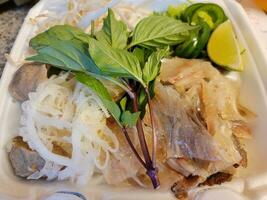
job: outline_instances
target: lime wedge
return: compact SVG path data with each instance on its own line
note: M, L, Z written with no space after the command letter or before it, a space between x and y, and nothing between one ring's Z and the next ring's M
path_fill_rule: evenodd
M243 71L243 66L241 54L240 50L240 46L236 38L234 30L230 20L227 20L216 28L212 34L209 40L207 48L208 54L211 60L218 65L226 69L231 70L239 71Z

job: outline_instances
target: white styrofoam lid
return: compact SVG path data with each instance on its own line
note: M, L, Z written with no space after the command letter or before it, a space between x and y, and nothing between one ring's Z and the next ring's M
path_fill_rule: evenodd
M248 199L243 197L237 193L229 189L223 188L215 188L213 189L208 189L201 192L197 195L195 199L198 200L232 200L248 200Z
M154 200L158 199L163 200L167 199L169 200L174 198L172 194L168 191L162 192L161 191L151 192L149 190L139 191L124 191L120 188L105 188L87 187L81 188L70 186L65 182L54 182L44 183L23 181L15 178L9 165L5 150L5 146L9 138L16 134L20 110L18 105L14 103L8 93L8 85L14 72L18 69L10 63L8 63L1 80L0 91L0 153L1 160L0 165L0 200L52 200L51 198L62 200L67 200L69 196L73 200L78 200L76 196L65 194L59 194L54 192L68 189L80 191L86 196L88 200ZM246 63L246 70L240 75L242 80L241 95L242 99L249 108L257 113L257 119L253 125L253 131L261 143L256 143L266 151L266 145L267 137L266 132L267 126L266 122L267 116L267 97L265 89L267 90L267 81L266 77L267 71L267 60L263 50L260 47L261 42L253 32L254 27L250 24L245 12L236 1L230 0L210 0L210 2L217 2L222 4L234 23L240 40L244 45L247 50L248 60ZM251 192L255 197L250 199L257 200L266 200L267 192L267 183L266 179L267 173L267 167L260 171L254 170L248 175L240 177L240 179L225 184L221 187L205 190L201 190L197 195L197 200L246 200L248 199L238 194L239 193L246 195ZM29 14L21 30L11 54L12 60L19 60L23 55L24 50L28 47L28 41L35 29L30 22L31 19L46 11L46 4L54 8L58 5L61 9L67 1L61 0L41 0L38 4ZM185 0L147 0L153 2L153 10L165 9L168 4L172 2L175 4ZM265 157L261 157L253 152L252 157L260 157L260 163L263 163ZM137 4L140 0L126 0ZM16 188L15 192L9 188ZM237 76L230 76L235 79ZM254 163L250 162L249 166ZM145 6L139 5L143 8Z

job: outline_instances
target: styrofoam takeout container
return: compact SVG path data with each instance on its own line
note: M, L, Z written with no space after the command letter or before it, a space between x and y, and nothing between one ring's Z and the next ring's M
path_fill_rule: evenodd
M234 24L238 38L247 50L246 54L245 71L240 74L242 80L241 93L241 101L257 114L257 119L253 122L252 127L254 138L249 151L249 168L241 171L236 179L221 186L217 186L207 189L197 189L191 193L197 199L214 199L218 200L233 199L247 199L260 200L267 199L267 167L266 163L267 155L263 155L267 150L267 115L267 61L265 55L264 49L256 35L251 24L243 9L236 1L230 0L217 0L211 2L216 2L222 6ZM8 92L8 86L13 74L17 70L17 66L7 63L1 80L0 91L0 155L0 200L32 200L43 199L57 191L68 190L81 192L89 200L168 200L175 199L169 191L133 190L118 188L111 188L107 186L92 186L79 187L66 182L56 182L28 181L21 180L14 176L7 158L6 147L7 142L15 135L17 134L20 115L20 105L12 100ZM19 60L28 46L28 42L36 27L29 23L30 19L38 15L45 10L58 7L66 8L66 0L42 0L31 10L26 18L11 52L11 57L15 60ZM182 1L174 0L122 0L121 3L133 4L138 7L146 8L154 10L162 10L166 9L168 5L180 3ZM100 15L107 9L102 8L97 11L88 15L82 22L86 24L90 19ZM111 7L114 3L109 4Z

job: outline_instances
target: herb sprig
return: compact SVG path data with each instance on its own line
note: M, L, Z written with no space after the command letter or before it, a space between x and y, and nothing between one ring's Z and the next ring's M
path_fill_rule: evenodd
M154 188L158 188L160 185L157 173L156 160L156 146L157 140L154 119L153 107L151 101L153 94L153 88L154 82L160 71L161 59L169 55L173 45L176 45L186 40L190 32L198 28L166 16L149 16L140 21L135 28L130 34L124 22L117 20L113 12L110 8L101 30L95 33L94 26L90 36L79 29L67 25L55 26L31 39L30 45L38 53L26 60L49 64L64 70L71 71L75 74L77 80L85 85L98 95L102 102L121 128L130 147L142 165L147 170L147 174L151 180ZM144 115L146 105L148 105L152 129L152 156L149 152L141 120ZM116 84L125 90L126 94L119 102L115 102L110 95L108 91L100 80L100 78L109 80ZM130 139L127 128L135 126L137 130L142 156L137 150Z

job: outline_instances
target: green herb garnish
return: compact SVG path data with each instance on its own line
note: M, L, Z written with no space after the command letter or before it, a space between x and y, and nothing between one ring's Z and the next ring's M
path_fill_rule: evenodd
M169 55L173 45L176 45L185 41L190 32L198 28L182 22L167 16L150 16L141 20L135 28L130 34L125 23L116 19L113 11L109 8L108 15L104 20L103 28L96 33L94 23L92 23L92 30L90 35L86 34L81 30L67 25L59 26L55 26L33 38L30 42L30 46L38 53L26 60L49 64L64 70L72 71L78 81L91 89L101 100L110 113L119 125L127 140L129 145L139 161L147 171L147 174L151 179L154 188L158 188L160 184L158 179L156 163L156 136L154 123L153 108L151 102L153 96L154 82L160 71L161 59ZM153 137L152 135L153 148L150 155L144 134L141 118L144 116L146 104L149 108ZM100 79L106 79L111 81L125 90L125 94L123 98L117 102L114 101ZM133 144L128 134L127 127L136 127L142 154L140 155Z
M132 42L130 43L129 47L133 46L138 45L146 47L162 47L168 45L176 45L183 42L189 34L189 31L195 29L196 27L191 26L188 24L167 16L157 16L153 15L146 18L145 18L138 23L133 32Z
M97 33L96 36L97 40L106 44L108 44L112 47L115 48L122 49L126 48L127 44L128 36L129 34L127 30L127 26L121 21L116 20L114 14L110 8L108 11L108 15L104 20L104 22L102 30Z

